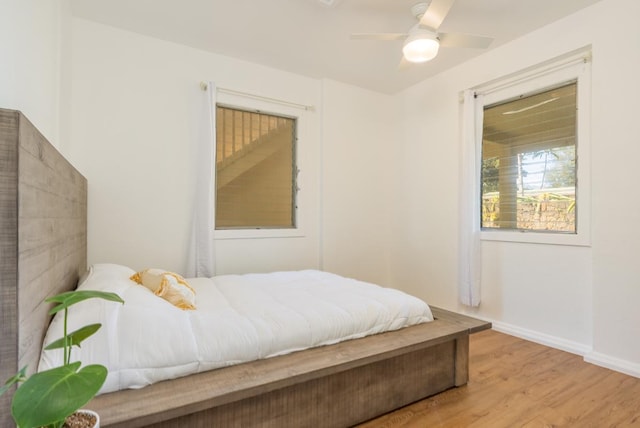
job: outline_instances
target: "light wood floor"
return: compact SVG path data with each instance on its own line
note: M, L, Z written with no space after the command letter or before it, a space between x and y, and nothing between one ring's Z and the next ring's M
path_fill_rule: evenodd
M489 330L471 336L470 347L470 379L467 385L447 391L361 425L360 428L456 427L488 427L493 428L510 427L640 427L640 379L625 375L584 362L581 357Z

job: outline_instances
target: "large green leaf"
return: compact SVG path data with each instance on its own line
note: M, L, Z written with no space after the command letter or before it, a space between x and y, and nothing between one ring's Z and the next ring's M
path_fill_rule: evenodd
M107 369L100 365L88 365L79 370L81 362L70 364L34 374L18 388L13 397L11 412L19 428L30 428L48 425L62 420L89 402L99 390L106 379Z
M100 323L85 326L67 335L67 342L66 346L76 346L80 347L81 342L92 335L101 327ZM43 349L47 350L63 348L65 347L65 342L64 337L51 343Z
M46 302L53 303L58 303L48 313L52 315L67 308L72 305L91 298L98 298L121 303L125 302L115 293L92 290L77 290L59 294L55 296L46 299Z

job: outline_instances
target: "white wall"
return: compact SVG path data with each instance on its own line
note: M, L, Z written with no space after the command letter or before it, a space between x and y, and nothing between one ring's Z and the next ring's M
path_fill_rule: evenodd
M199 86L200 81L212 80L221 87L320 107L321 83L316 80L197 50L74 18L71 100L71 146L68 152L70 160L87 176L89 184L89 263L102 262L122 263L137 269L154 266L185 273L193 213L195 178L195 149L206 100ZM319 132L321 111L304 113L305 132L298 142L302 184L300 206L305 236L273 239L216 240L217 273L221 273L319 267Z
M393 174L391 168L398 138L397 127L393 97L369 91L326 79L323 83L323 149L322 212L323 266L326 270L364 280L388 285L390 281L389 244L391 237L389 196L392 190Z
M315 111L302 113L304 122L298 145L298 155L301 168L299 202L304 237L260 239L224 239L215 241L217 273L234 273L288 269L321 268L366 280L384 283L389 281L389 207L386 203L391 181L389 167L397 137L392 97L328 80L320 81L197 50L74 18L71 96L72 127L69 157L87 177L89 182L89 262L117 262L135 267L158 266L184 272L191 225L194 181L194 150L202 107L203 94L198 87L200 80L214 80L218 86L315 106Z
M56 146L59 140L61 63L63 47L65 43L63 27L70 17L68 0L54 1L32 0L0 0L0 108L4 108L21 110L40 131L46 137Z
M396 228L400 234L393 251L394 285L412 291L432 303L456 310L467 310L458 304L456 286L460 108L458 98L460 91L542 62L587 45L593 48L591 141L592 145L592 247L552 246L484 241L483 246L482 304L479 309L466 311L497 321L499 326L583 353L594 348L588 359L604 364L609 358L621 369L640 376L640 341L634 339L640 334L640 312L636 304L640 299L640 265L636 260L640 231L636 224L640 210L640 199L634 197L635 171L640 150L637 100L640 94L637 72L640 67L640 30L634 21L640 14L640 3L634 0L603 0L595 5L415 86L401 94L404 137L402 154L397 160L407 192L397 195ZM431 198L436 198L443 211L426 218Z
M640 264L637 259L640 231L637 222L640 218L640 200L636 197L638 177L636 161L640 156L640 127L638 101L640 97L640 81L637 76L640 65L640 29L636 23L640 12L640 2L632 0L607 0L592 10L586 24L592 24L597 37L594 42L593 113L593 168L594 226L593 267L594 291L593 308L595 353L635 363L636 374L640 372L640 311L637 304L640 300ZM600 361L600 355L592 355L595 361Z

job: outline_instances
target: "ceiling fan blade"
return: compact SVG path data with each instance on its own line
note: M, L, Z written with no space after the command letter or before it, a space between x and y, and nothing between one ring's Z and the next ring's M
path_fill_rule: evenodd
M399 71L403 71L406 70L411 67L412 63L409 61L403 56L402 57L397 67Z
M381 40L385 41L402 40L404 39L409 35L406 33L353 33L349 38L356 40Z
M420 20L420 26L427 27L435 31L438 29L447 15L455 0L432 0L426 11Z
M446 47L456 47L469 48L484 49L490 46L494 39L490 37L453 33L439 33L438 36L441 46Z

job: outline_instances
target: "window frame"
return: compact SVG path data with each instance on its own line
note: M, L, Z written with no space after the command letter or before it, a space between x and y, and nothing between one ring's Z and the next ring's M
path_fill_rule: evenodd
M300 142L305 140L308 131L304 112L294 106L273 102L260 98L252 98L231 93L217 92L214 98L214 110L218 105L248 111L252 111L295 119L294 164L296 179L296 186L294 190L293 215L295 226L283 228L276 227L216 229L215 220L215 210L213 214L213 240L246 239L285 238L306 237L304 227L305 217L304 204L301 200L301 191L304 181L303 169L304 165L304 159L301 155ZM217 200L215 178L215 154L217 150L217 142L215 130L216 125L214 122L214 144L213 151L214 155L213 164L214 171L213 200L214 211Z
M481 198L482 144L483 113L484 107L516 98L521 95L526 96L574 81L577 85L576 150L576 233L560 233L556 231L548 231L512 229L506 230L481 228L481 213L474 221L478 222L480 240L559 245L591 246L591 230L590 135L589 131L591 102L591 81L590 50L575 53L528 69L522 72L492 82L474 89L474 106L473 111L477 137L474 142L477 162L474 184L478 198Z

